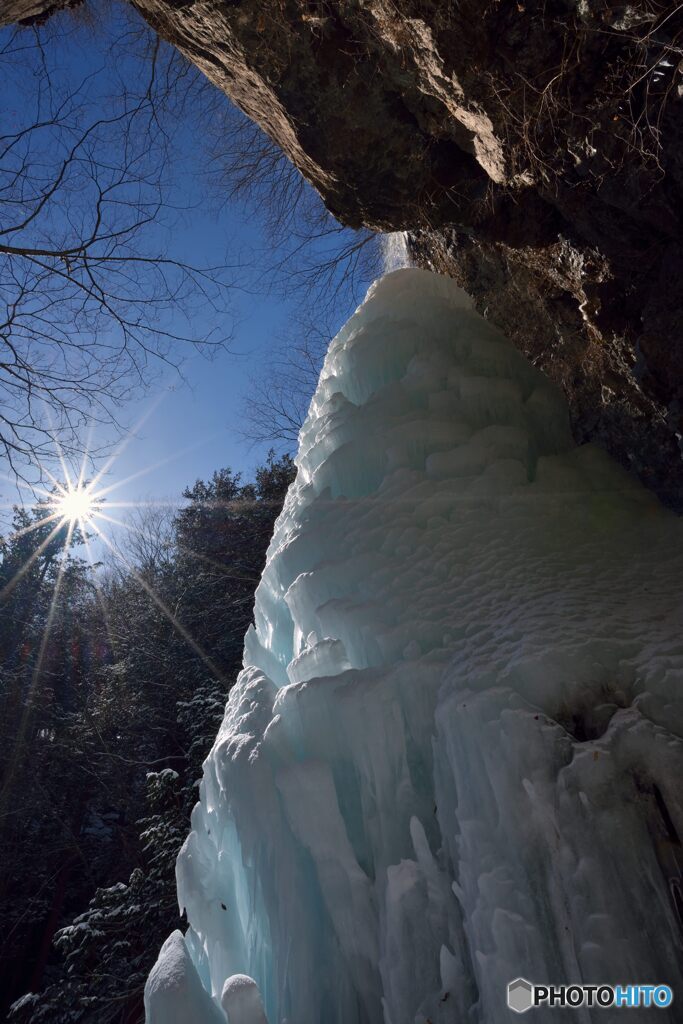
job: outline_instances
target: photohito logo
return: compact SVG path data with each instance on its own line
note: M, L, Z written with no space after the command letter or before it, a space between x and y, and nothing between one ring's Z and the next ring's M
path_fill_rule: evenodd
M520 1014L539 1006L554 1008L554 1007L643 1008L647 1007L666 1008L673 1002L673 993L670 986L663 984L587 985L536 985L523 978L518 978L508 984L507 995L508 1008Z

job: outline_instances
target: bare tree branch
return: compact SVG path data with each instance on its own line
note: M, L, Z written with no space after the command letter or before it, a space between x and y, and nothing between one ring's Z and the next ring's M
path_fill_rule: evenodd
M292 308L289 327L264 366L252 378L241 412L239 433L252 443L274 442L282 450L293 450L315 386L329 340L361 299L370 282L384 271L380 237L368 229L354 231L339 224L326 210L320 197L265 133L237 110L217 103L206 126L210 155L207 175L221 202L241 201L265 227L269 246L259 254L259 287L285 297Z
M169 244L169 215L177 212L177 201L167 172L175 154L175 129L202 89L198 73L142 26L120 11L110 16L113 37L107 66L76 73L73 59L64 61L85 29L62 17L41 28L5 31L0 39L0 80L7 102L0 123L0 454L22 479L55 456L55 437L67 455L80 453L85 421L116 422L115 408L135 396L163 365L176 366L189 345L209 354L228 342L226 298L233 279L231 267L194 267Z

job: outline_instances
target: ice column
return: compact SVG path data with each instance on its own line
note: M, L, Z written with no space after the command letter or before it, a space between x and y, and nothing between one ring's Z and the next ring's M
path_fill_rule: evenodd
M269 1024L507 1024L506 985L520 974L534 982L669 982L683 999L680 950L683 733L682 525L601 451L572 444L564 401L511 344L477 314L454 282L418 270L400 270L381 279L331 345L300 441L297 476L276 527L245 646L245 668L231 694L222 727L207 761L190 834L178 860L178 889L191 929L162 953L148 996L149 1024L184 1024L219 1013L226 980L244 974L257 983ZM167 1009L162 1000L165 959L173 966L175 978L196 1010ZM673 1009L641 1012L642 1019L673 1023ZM585 1010L581 1022L602 1021L605 1012Z

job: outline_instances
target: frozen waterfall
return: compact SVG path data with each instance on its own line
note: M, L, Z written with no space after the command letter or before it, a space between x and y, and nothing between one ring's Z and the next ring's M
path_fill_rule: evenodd
M244 666L205 768L200 798L178 864L178 892L191 928L168 939L147 985L147 1024L257 1024L266 1013L268 1024L507 1024L506 987L519 974L535 982L668 982L683 1000L679 871L683 830L683 711L678 693L683 675L681 594L683 525L599 450L572 444L564 400L512 345L478 315L452 281L409 268L383 277L331 344L300 440L298 472L275 530L245 645ZM674 1009L640 1011L639 1020L673 1023ZM600 1009L573 1012L581 1023L614 1020Z
M405 231L389 232L381 237L381 242L382 258L385 272L390 272L410 266L411 260L407 240L407 236Z

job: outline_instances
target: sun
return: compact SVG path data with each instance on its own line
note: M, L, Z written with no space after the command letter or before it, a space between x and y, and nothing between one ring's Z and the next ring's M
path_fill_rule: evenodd
M79 521L90 521L96 513L98 505L97 495L92 492L90 488L78 485L67 488L57 496L55 503L55 512L61 516L63 520L73 524Z

